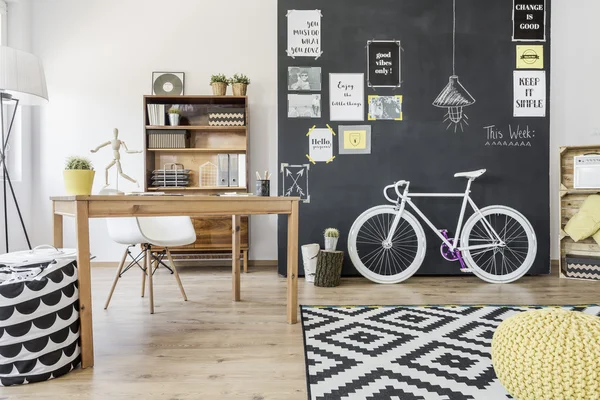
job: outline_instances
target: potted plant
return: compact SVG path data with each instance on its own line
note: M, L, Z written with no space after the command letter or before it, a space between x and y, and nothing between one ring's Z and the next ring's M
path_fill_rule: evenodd
M339 236L339 230L335 228L328 228L324 231L325 249L327 251L335 251L336 249L337 244Z
M65 187L68 194L73 195L90 195L91 193L95 173L91 161L84 157L71 156L67 159L64 172L63 172Z
M178 108L172 107L168 110L170 125L173 126L178 126L179 124L181 111Z
M230 83L232 84L233 96L246 96L247 87L250 83L250 79L246 75L242 74L234 74L233 78L231 78Z
M228 87L229 82L228 78L223 74L218 74L216 75L212 75L211 78L210 84L212 87L213 91L213 95L218 96L222 96L226 95L227 85Z

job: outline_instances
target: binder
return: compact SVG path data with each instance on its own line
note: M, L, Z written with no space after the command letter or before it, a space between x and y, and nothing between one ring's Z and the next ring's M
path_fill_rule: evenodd
M239 187L239 183L238 176L239 178L238 161L238 154L229 154L229 186L232 187Z
M246 175L246 154L239 154L238 157L238 183L239 187L246 188L247 188Z
M229 186L229 159L228 154L218 154L217 167L218 180L217 185L220 186L225 186L225 187Z

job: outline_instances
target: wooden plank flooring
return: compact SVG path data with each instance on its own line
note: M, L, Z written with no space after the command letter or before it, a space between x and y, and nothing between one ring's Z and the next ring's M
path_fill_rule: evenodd
M102 308L114 274L114 268L93 268L93 300L96 367L75 371L54 381L0 389L0 400L59 399L165 399L172 400L211 399L284 400L306 399L305 368L300 324L290 326L285 321L286 280L278 277L272 268L252 268L250 273L241 275L241 303L231 302L231 277L229 268L181 267L180 273L189 301L183 303L174 277L162 268L155 276L155 315L149 315L147 300L140 297L141 274L131 269L120 281L107 312ZM491 285L472 277L415 277L400 285L385 286L372 284L363 278L346 278L338 288L317 288L299 279L300 304L372 305L395 304L577 304L600 303L600 283L568 280L552 276L522 278L518 283L507 285Z

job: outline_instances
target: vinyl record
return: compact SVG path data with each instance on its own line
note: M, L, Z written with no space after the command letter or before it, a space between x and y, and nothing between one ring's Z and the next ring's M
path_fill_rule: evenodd
M171 73L166 73L157 77L154 82L153 87L154 94L159 95L168 96L172 95L174 96L183 94L183 83L181 79L177 76Z

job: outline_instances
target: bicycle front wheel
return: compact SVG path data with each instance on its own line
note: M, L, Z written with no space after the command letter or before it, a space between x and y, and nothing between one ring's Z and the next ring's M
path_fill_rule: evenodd
M426 239L422 226L410 212L404 211L389 245L384 243L391 229L394 219L398 212L391 206L378 206L368 210L359 216L352 226L348 238L348 251L355 268L364 276L373 282L385 284L399 283L407 279L415 273L421 265L425 255L426 247Z
M533 228L527 219L519 212L511 208L503 206L490 206L480 210L482 214L474 213L465 224L461 239L461 248L484 245L491 245L492 247L460 251L464 260L472 269L474 274L483 280L492 283L510 283L524 276L532 265L537 251L536 237ZM493 246L499 243L497 236L492 233L490 228L494 230L505 245L501 246Z

